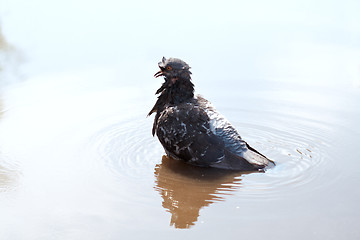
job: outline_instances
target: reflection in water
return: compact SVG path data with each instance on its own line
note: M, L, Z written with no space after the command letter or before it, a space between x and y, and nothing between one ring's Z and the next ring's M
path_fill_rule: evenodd
M156 184L155 188L161 195L163 199L162 206L172 214L170 226L171 224L177 228L189 228L194 225L199 216L199 212L202 207L208 206L212 203L225 200L224 196L229 195L231 191L233 191L241 186L241 173L237 172L231 172L217 169L207 168L201 168L189 165L182 162L171 159L166 156L163 156L161 164L157 164L155 168Z
M0 71L3 71L7 56L6 55L7 52L13 48L8 44L3 35L2 30L0 25Z
M3 76L9 72L6 71L11 64L12 58L13 58L14 48L6 41L4 35L3 37L1 26L0 27L0 84L3 84L5 80L9 80L9 76ZM1 152L0 153L0 192L6 191L10 189L14 186L17 181L18 172L13 166L9 166L6 162L2 161L3 159ZM2 118L4 113L2 100L0 97L0 121Z
M2 32L2 29L0 25L0 84L2 84L6 81L7 82L11 81L15 76L16 71L17 67L22 60L20 55L19 54L19 53L12 45L7 42Z
M18 173L16 170L11 168L4 165L0 162L0 192L2 192L7 191L11 189L15 186L17 181Z
M3 108L1 96L0 97L0 121L3 116Z
M1 192L7 191L13 188L16 184L18 177L19 172L18 171L16 166L11 166L6 162L8 161L3 161L3 157L0 150L0 192ZM0 99L0 121L3 115L3 110L1 98Z
M7 48L8 46L8 45L2 33L1 26L0 27L0 49L2 50Z

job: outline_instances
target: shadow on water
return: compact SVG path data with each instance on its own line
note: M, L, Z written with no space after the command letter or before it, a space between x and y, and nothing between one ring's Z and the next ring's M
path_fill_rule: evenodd
M231 194L231 192L241 187L241 176L245 173L222 170L210 168L202 168L189 165L182 162L171 159L163 155L161 164L156 164L155 169L156 184L155 188L161 195L163 199L162 206L171 213L170 225L181 229L193 227L198 219L200 209L214 203L225 200L225 196Z

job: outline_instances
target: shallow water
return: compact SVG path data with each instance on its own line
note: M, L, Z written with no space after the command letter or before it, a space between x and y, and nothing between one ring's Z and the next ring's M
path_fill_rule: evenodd
M360 195L357 189L359 156L358 143L360 132L357 123L359 116L359 108L355 108L360 96L358 88L344 92L332 89L318 95L325 101L333 99L335 92L337 106L326 108L319 102L311 104L301 99L290 103L277 93L280 86L284 95L309 94L307 87L274 83L262 90L261 98L257 98L260 85L265 87L266 83L259 82L254 90L249 86L244 95L238 96L229 89L226 96L214 94L214 103L223 114L227 116L246 140L264 154L276 161L277 166L264 173L226 173L196 168L166 158L160 144L151 134L152 117L146 118L146 114L154 101L154 95L141 96L134 88L125 88L73 91L59 90L59 86L67 80L52 80L52 86L43 87L47 79L32 79L7 89L3 95L7 108L1 118L1 154L0 189L2 237L6 239L84 239L114 239L124 235L136 239L151 233L180 238L190 234L194 237L216 232L226 236L239 234L257 239L269 233L277 238L333 238L341 236L353 238L360 234L357 226L359 215L358 202ZM172 232L176 229L189 229L189 232ZM240 105L236 102L249 102L245 105Z
M4 32L0 47L1 58L0 135L0 239L142 239L146 238L169 239L229 238L264 239L360 239L360 193L358 186L360 179L360 89L357 84L360 79L360 71L356 70L358 45L345 44L338 37L334 43L312 41L301 43L290 38L279 40L279 36L237 35L232 30L240 23L232 21L234 16L224 17L225 24L207 19L215 26L230 26L221 32L228 37L203 40L202 36L212 36L212 27L197 36L198 23L189 27L195 43L186 43L188 50L176 39L170 44L150 34L148 29L159 26L157 20L150 13L140 12L151 19L147 24L136 22L119 29L114 27L114 22L123 24L124 17L108 7L102 14L103 5L88 5L81 20L75 8L69 10L67 19L59 18L58 8L63 9L63 3L55 8L39 1L45 11L35 10L37 18L27 18L35 34L24 35L26 31L16 31L19 15L33 14L13 1L4 15ZM276 162L277 166L262 173L240 173L193 167L167 158L158 140L151 135L153 116L145 117L157 99L154 95L162 80L152 77L163 54L186 55L191 65L196 91L212 102L217 108L237 129L242 137L253 147ZM241 30L252 33L252 28L267 32L269 25L255 25ZM274 39L283 43L272 59L273 50L266 51L266 46L277 47ZM148 40L142 43L139 39L125 38L123 31ZM207 52L210 45L221 46L210 58ZM303 35L314 37L315 32L303 28ZM317 49L308 46L322 46L321 51L331 54L318 54ZM291 53L283 52L282 48L290 49L293 43L295 47ZM341 36L335 29L327 30L335 36ZM141 33L131 31L132 26L138 27ZM92 20L95 12L103 17ZM183 47L174 50L175 42ZM131 13L138 8L130 4ZM42 22L44 15L50 23ZM235 38L242 43L228 41ZM256 20L247 15L249 22ZM193 20L200 17L192 13ZM19 58L23 53L28 59ZM74 2L81 7L81 2Z

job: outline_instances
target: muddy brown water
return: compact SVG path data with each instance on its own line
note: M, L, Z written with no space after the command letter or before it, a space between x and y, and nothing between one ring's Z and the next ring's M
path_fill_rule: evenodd
M254 239L360 239L360 199L360 97L358 61L359 45L347 44L339 32L324 23L318 22L336 40L325 40L315 32L297 23L303 34L311 37L302 39L291 21L288 30L254 23L266 21L244 14L224 16L223 23L208 19L209 23L201 23L198 14L189 13L189 19L172 18L175 25L187 24L193 37L191 42L177 38L177 32L167 25L172 43L167 42L153 30L159 26L159 21L152 11L141 11L132 3L125 9L102 5L85 5L77 1L52 5L39 0L34 13L15 1L8 3L6 12L2 11L0 57L0 239L10 240L87 239ZM185 57L192 67L195 89L214 104L233 124L248 143L262 153L275 161L277 166L263 173L240 173L193 167L167 158L158 140L151 135L153 117L145 117L156 100L155 92L163 80L152 78L163 55ZM256 24L246 27L231 19L239 18ZM141 12L137 21L131 15L136 9ZM353 26L336 20L337 26ZM203 33L197 33L200 25L205 27ZM349 29L348 39L356 39ZM78 9L87 9L80 17ZM214 37L215 29L223 33ZM288 31L293 31L295 38L291 38ZM143 3L151 10L155 6ZM195 4L195 9L203 9Z

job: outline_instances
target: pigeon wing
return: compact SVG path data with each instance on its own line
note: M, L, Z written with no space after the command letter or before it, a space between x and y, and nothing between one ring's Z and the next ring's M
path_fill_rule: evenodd
M204 166L210 166L223 160L225 156L224 147L224 142L210 130L210 119L204 110L197 105L189 104L181 104L181 105L170 107L163 111L159 117L156 126L156 133L160 141L168 154L175 159L180 159L195 165Z

